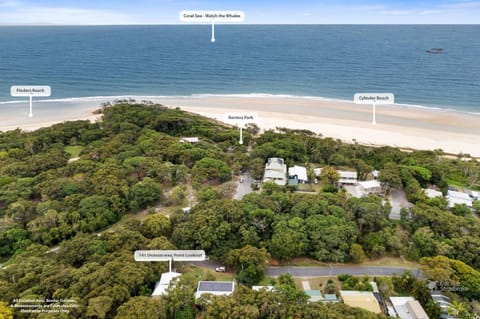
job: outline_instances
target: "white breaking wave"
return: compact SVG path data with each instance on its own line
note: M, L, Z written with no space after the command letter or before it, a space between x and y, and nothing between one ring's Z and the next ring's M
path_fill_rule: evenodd
M50 99L35 99L33 103L72 103L95 102L100 104L106 102L113 102L117 100L126 100L133 99L138 102L146 100L175 99L198 99L222 97L227 98L252 98L285 99L300 99L317 101L332 102L353 103L353 95L351 100L332 98L317 96L281 94L261 93L227 94L201 93L203 94L181 95L130 95L108 96L99 96L77 97ZM393 106L424 109L442 112L455 112L465 114L480 115L480 112L476 112L463 110L458 110L447 108L410 104L395 103ZM19 100L5 101L0 102L0 105L19 104L28 103L28 99L17 99Z

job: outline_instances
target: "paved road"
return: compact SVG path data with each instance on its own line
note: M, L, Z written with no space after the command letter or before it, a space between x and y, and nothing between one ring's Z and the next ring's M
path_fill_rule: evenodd
M243 178L244 181L241 184L239 181L236 192L234 196L234 199L240 200L246 195L252 192L253 191L251 187L253 180L249 173L245 172L246 173L241 174L239 178Z
M395 274L400 275L406 270L410 270L415 275L419 277L424 277L421 271L417 269L404 267L371 266L332 266L330 267L265 267L265 275L275 277L285 273L289 273L295 277L306 277L329 276L336 276L340 274L348 274L358 276L366 275L373 276L391 276Z
M423 278L423 274L419 269L406 267L375 266L357 266L353 265L351 266L311 267L299 267L295 266L287 267L265 267L265 273L267 276L276 277L281 274L288 273L295 277L308 277L331 276L336 276L340 274L348 274L358 276L366 275L373 276L391 276L395 274L400 275L406 270L410 270L412 273L420 278ZM211 261L206 261L204 262L191 262L192 265L208 268L213 270L217 267L226 265L219 262Z

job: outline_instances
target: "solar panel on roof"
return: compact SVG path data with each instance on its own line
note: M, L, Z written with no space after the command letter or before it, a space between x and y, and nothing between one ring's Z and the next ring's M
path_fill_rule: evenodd
M203 281L199 283L198 290L203 292L207 291L218 292L224 292L222 291L231 292L233 289L233 283L231 282L213 282Z

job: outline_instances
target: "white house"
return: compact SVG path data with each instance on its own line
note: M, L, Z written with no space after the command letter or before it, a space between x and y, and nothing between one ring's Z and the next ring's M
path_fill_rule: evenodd
M274 291L274 286L254 286L256 285L252 286L252 290L257 291L265 290L266 291Z
M381 185L379 181L377 180L371 180L369 181L362 181L358 182L358 183L366 194L374 193L381 193L382 191Z
M184 137L180 139L180 143L186 143L195 144L199 142L199 138L197 137Z
M403 319L430 319L426 313L420 303L412 297L390 297L390 300L393 306L395 313L391 314L389 309L389 316L393 317L397 317Z
M466 190L465 190L468 195L474 200L480 200L480 191Z
M468 194L456 191L448 190L447 198L449 203L449 207L452 208L457 204L465 204L466 206L471 208L473 205L472 200Z
M199 281L198 283L197 290L195 295L195 299L199 298L204 294L210 294L218 296L228 296L232 294L234 290L235 283L228 281Z
M349 171L337 170L340 176L339 183L349 185L357 185L358 181L358 179L357 172L353 171ZM316 168L312 171L314 171L315 176L320 176L322 172L323 168Z
M340 176L340 178L338 182L345 185L345 184L352 185L356 185L358 181L357 180L357 172L351 171L347 171L337 170Z
M471 197L475 200L480 200L480 191L471 191Z
M432 189L424 189L424 192L428 198L443 197L443 196L442 192Z
M299 183L304 183L305 185L308 181L307 171L306 167L300 166L296 166L296 165L292 167L289 167L288 170L288 174L289 178L295 178L297 179Z
M181 276L181 274L180 273L172 272L162 273L160 280L157 284L151 296L153 296L152 297L165 295L168 288L170 284L173 279Z
M441 311L440 317L445 318L451 318L448 314L453 305L452 306L451 300L449 297L440 292L434 291L433 290L430 294L434 302L440 307Z
M265 170L263 182L273 181L278 185L282 186L286 185L287 181L287 166L282 158L269 158L265 166Z

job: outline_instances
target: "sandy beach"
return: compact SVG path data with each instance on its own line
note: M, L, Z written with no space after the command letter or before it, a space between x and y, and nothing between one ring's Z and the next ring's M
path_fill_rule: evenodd
M480 116L450 111L435 110L401 106L377 106L377 125L372 125L372 106L357 105L353 103L312 99L296 98L262 97L207 97L199 98L168 100L160 100L163 104L171 106L179 106L183 109L222 121L225 112L254 112L258 114L259 120L258 125L263 129L274 129L278 127L285 127L299 129L307 129L327 137L337 138L350 143L356 141L363 144L386 145L406 148L431 150L440 149L453 154L463 153L480 158Z
M435 110L404 106L377 106L377 125L372 125L372 107L367 105L357 105L350 102L333 101L311 98L271 96L260 97L246 96L193 96L191 97L135 97L137 101L149 100L171 107L180 107L185 110L219 120L223 120L225 112L254 112L258 114L258 126L263 129L274 129L278 127L286 127L296 129L307 129L327 137L337 138L347 142L357 141L362 144L385 145L406 148L431 150L440 149L453 154L463 153L480 158L480 115L441 110ZM4 107L0 113L0 130L4 131L18 128L30 130L68 120L83 119L97 120L92 112L99 108L100 103L109 99L102 100L47 102L39 103L33 118L28 118L26 107L12 106ZM53 112L52 107L62 111ZM57 103L56 107L51 105Z

